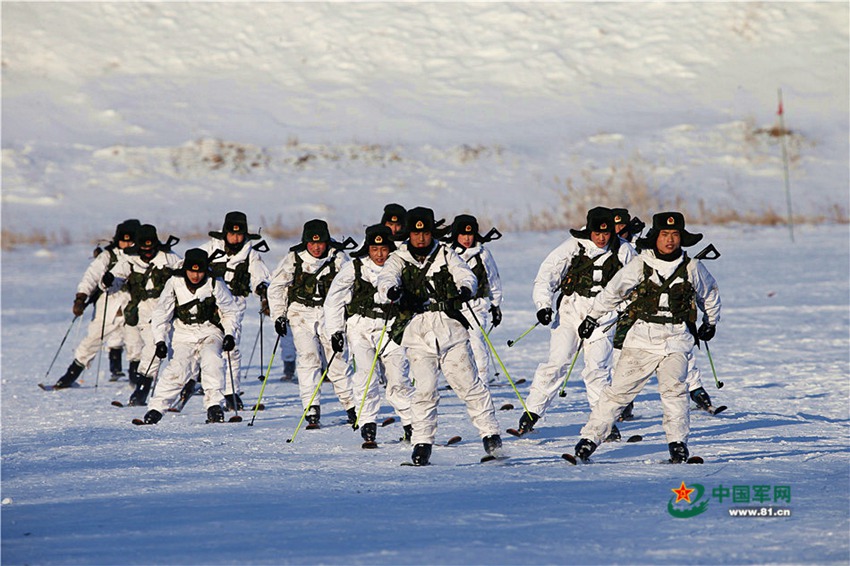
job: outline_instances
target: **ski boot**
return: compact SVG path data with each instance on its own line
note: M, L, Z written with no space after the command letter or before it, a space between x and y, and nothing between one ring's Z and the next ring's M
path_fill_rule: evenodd
M109 381L112 382L117 381L126 375L122 369L122 358L123 348L111 348L109 353L110 376Z
M634 419L633 410L634 406L634 402L632 401L623 409L619 417L618 416L618 421L622 422L623 421L629 421Z
M520 418L518 426L518 431L521 436L533 431L534 430L534 426L539 419L539 415L534 413L530 413L530 417L528 412L523 412Z
M596 449L598 444L588 439L582 438L575 447L575 457L583 462L587 462L589 458Z
M139 361L130 361L128 364L128 378L129 382L133 385L138 385L140 382L140 378L138 370L140 363Z
M697 406L699 408L703 410L710 411L712 404L710 397L706 391L703 387L700 387L690 392L690 396L693 401Z
M361 436L364 441L361 447L365 449L371 449L379 447L376 442L376 435L377 423L365 423L361 428Z
M149 410L144 416L143 420L144 424L152 425L157 423L161 420L163 415L159 411L155 410Z
M403 436L398 440L404 443L409 444L411 441L413 429L412 425L403 425Z
M430 457L433 445L421 443L414 446L411 460L414 466L425 466L429 464Z
M225 395L226 406L226 410L230 411L234 410L234 406L238 410L243 410L243 403L240 396L235 393L233 394ZM192 386L194 390L194 382Z
M207 410L207 416L206 423L221 423L225 422L225 417L224 412L220 405L211 405Z
M70 388L74 382L78 379L85 367L82 363L81 365L76 359L69 366L64 375L60 377L54 385L54 389L59 389Z
M500 451L502 447L502 441L499 434L484 437L482 440L486 453L491 456L497 455Z
M667 445L671 456L669 462L672 463L686 463L689 456L689 452L686 445L682 442L672 442Z
M347 409L347 423L351 425L356 431L357 416L357 412L355 407L350 407L352 408Z
M294 381L295 371L296 365L294 360L292 361L284 361L284 365L283 374L281 381Z
M320 424L320 406L316 405L311 405L308 409L306 416L307 425L307 429L315 428L319 428Z
M140 375L139 380L134 391L130 396L128 403L128 406L146 406L147 402L147 399L153 383L153 378Z
M605 438L603 442L616 442L621 440L621 433L616 425L612 425L611 431L610 431L609 435Z

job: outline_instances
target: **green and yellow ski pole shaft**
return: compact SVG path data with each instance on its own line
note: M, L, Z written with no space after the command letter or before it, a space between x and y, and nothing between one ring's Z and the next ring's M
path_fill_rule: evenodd
M337 353L334 351L330 358L324 371L321 376L305 409L304 410L292 437L286 440L287 443L292 443L297 435L306 417L307 413L318 393Z
M265 388L267 384L271 369L280 340L280 336L278 334L268 365L264 378L260 393L254 409L251 421L248 424L248 426L253 426L257 413L258 412Z

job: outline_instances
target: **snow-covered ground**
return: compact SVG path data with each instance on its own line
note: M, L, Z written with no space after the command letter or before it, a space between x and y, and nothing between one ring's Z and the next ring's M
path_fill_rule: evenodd
M348 564L727 563L846 563L848 559L848 331L848 230L831 227L831 245L824 245L824 228L804 228L793 246L783 229L703 229L723 255L709 266L720 282L724 305L723 322L710 346L723 388L716 389L705 355L698 355L708 392L729 410L715 417L693 411L690 448L707 460L703 466L672 466L659 463L667 457L655 382L636 399L637 419L622 426L624 435L643 434L643 443L602 445L589 466L570 467L559 456L573 447L588 413L581 379L571 379L566 400L558 398L535 434L521 441L504 435L510 459L502 464L478 464L483 448L457 397L445 392L440 408L440 441L459 434L465 440L451 447L435 447L430 468L399 467L410 455L410 447L398 443L400 424L378 429L379 451L361 450L359 434L342 424L345 415L328 387L325 392L326 429L301 432L288 444L301 414L296 385L280 382L281 366L276 363L264 395L268 410L258 413L253 428L243 424L206 425L200 400L192 399L182 414L169 414L155 428L130 425L145 409L111 407L112 399L127 400L129 386L101 378L95 390L93 369L86 372L80 388L47 394L37 388L71 319L68 275L83 271L88 246L71 246L46 255L29 249L4 254L2 330L3 350L3 496L12 502L3 506L3 563L181 564L236 563ZM533 273L559 234L510 234L491 246L506 278L505 322L493 332L493 341L513 379L529 378L547 350L548 331L537 329L510 349L505 345L535 322L529 291ZM705 513L689 519L671 517L666 508L672 492L682 483L704 485L707 500L714 489L737 486L789 487L791 500L758 504L792 510L791 518L730 518L729 509L743 505L712 499ZM258 398L262 369L256 356L244 384L246 402ZM76 336L73 330L50 378L69 363ZM495 388L496 406L517 401L510 387ZM518 410L497 412L501 427L517 426ZM246 318L246 342L256 337L258 317ZM267 322L265 350L267 358L274 342ZM270 256L281 255L287 244L275 241Z
M291 436L300 416L296 385L280 382L277 361L255 424L206 425L197 399L153 428L129 425L144 410L113 407L130 389L87 370L79 388L49 394L37 389L69 325L75 286L89 260L93 240L110 237L117 222L135 216L183 239L175 250L182 253L230 210L245 210L252 227L296 234L308 218L325 217L338 235L358 236L388 202L432 206L440 218L470 211L506 234L491 246L505 281L504 321L492 338L512 378L529 378L548 349L548 331L539 328L510 349L505 345L535 322L529 291L538 264L567 232L520 230L575 225L594 204L625 204L646 221L660 204L699 210L786 214L781 145L766 131L776 125L777 88L784 92L793 207L801 215L847 219L850 168L848 3L64 3L2 2L2 15L2 376L2 561L9 564L420 563L848 563L850 556L850 236L847 224L798 225L793 245L785 227L696 226L724 255L708 265L722 287L723 319L711 349L723 388L717 390L704 353L699 354L707 390L730 409L716 417L693 412L691 450L707 459L703 466L668 466L654 381L636 400L637 420L622 426L624 435L642 433L644 442L601 446L590 466L570 467L558 456L573 447L588 413L581 380L573 378L533 436L504 440L511 459L491 466L477 463L483 449L458 400L449 392L441 401L440 439L462 435L461 444L436 448L429 468L399 467L410 456L397 423L377 431L381 450L361 451L359 435L342 424ZM667 503L681 483L703 486L706 511L689 519L673 517ZM728 511L741 505L792 511L790 517L732 518ZM75 324L47 380L60 376L82 334ZM755 493L766 485L771 499L744 503L716 497L725 489ZM246 401L257 399L262 369L256 356L244 383ZM293 241L271 238L266 262L275 265ZM6 246L12 238L41 235L66 244ZM344 415L328 389L323 420L341 423ZM495 404L519 403L510 387L498 387ZM503 429L517 424L518 410L497 413ZM247 317L245 343L254 343L258 319ZM266 323L266 361L275 341Z

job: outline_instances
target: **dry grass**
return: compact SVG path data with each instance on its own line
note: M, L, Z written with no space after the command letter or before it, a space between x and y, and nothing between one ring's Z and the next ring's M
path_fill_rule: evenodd
M71 235L67 230L63 229L58 232L46 232L40 229L36 229L26 233L14 232L3 228L0 236L0 249L5 250L12 250L20 246L35 246L50 247L62 245L69 245L72 241Z

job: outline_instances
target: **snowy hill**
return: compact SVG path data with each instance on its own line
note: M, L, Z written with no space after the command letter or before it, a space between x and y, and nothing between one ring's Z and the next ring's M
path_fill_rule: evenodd
M758 217L786 216L782 160L779 140L765 132L776 125L777 88L784 91L795 210L804 218L847 219L848 173L848 9L846 3L469 4L161 3L3 3L3 226L18 235L38 230L76 241L102 237L127 210L179 233L206 228L231 207L228 197L265 225L298 226L310 215L322 216L343 231L357 232L389 201L469 210L511 229L564 227L582 219L586 206L604 200L638 209L645 217L655 206L686 206L705 221L749 212ZM106 198L116 207L91 207Z
M846 564L850 559L850 309L848 203L850 46L847 3L68 3L2 2L2 15L2 484L2 562L9 564L609 564ZM380 450L364 451L328 387L323 407L325 428L291 437L301 415L296 384L280 382L280 359L275 358L256 424L207 425L198 399L154 427L133 427L144 409L112 407L130 394L126 381L111 383L92 366L75 389L46 394L35 386L65 370L85 329L69 312L76 284L89 262L92 240L110 237L117 222L135 216L181 238L177 253L185 251L236 208L270 238L266 262L274 267L309 217L326 217L336 233L361 239L362 226L375 222L386 202L432 206L442 218L469 211L506 234L491 246L505 283L504 321L491 337L512 379L529 378L548 351L548 330L536 329L514 347L505 346L535 322L530 283L542 259L595 204L625 205L646 220L662 206L682 208L723 255L708 265L719 283L725 309L711 352L723 389L717 389L704 351L697 356L712 398L730 408L716 417L692 411L690 448L707 459L703 466L668 466L656 384L652 382L636 399L637 420L623 424L623 434L643 434L644 442L602 445L589 466L568 467L559 455L571 450L589 413L582 381L575 377L530 438L504 437L509 461L481 466L482 445L455 395L442 394L438 440L463 436L457 446L437 446L428 469L399 467L410 455L397 422L377 431ZM786 215L781 140L788 147L794 210L803 219L843 222L798 227L793 246L785 228L751 225ZM243 380L246 402L257 400L275 339L266 321L262 363L258 351ZM689 518L674 515L670 492L682 484L701 487L705 512ZM775 137L777 90L782 88L789 136ZM258 338L257 304L251 302L245 324L245 341ZM495 405L519 402L510 386L494 388ZM517 409L497 412L501 428L517 426ZM740 507L791 516L732 517ZM713 223L749 215L752 220L721 226Z

